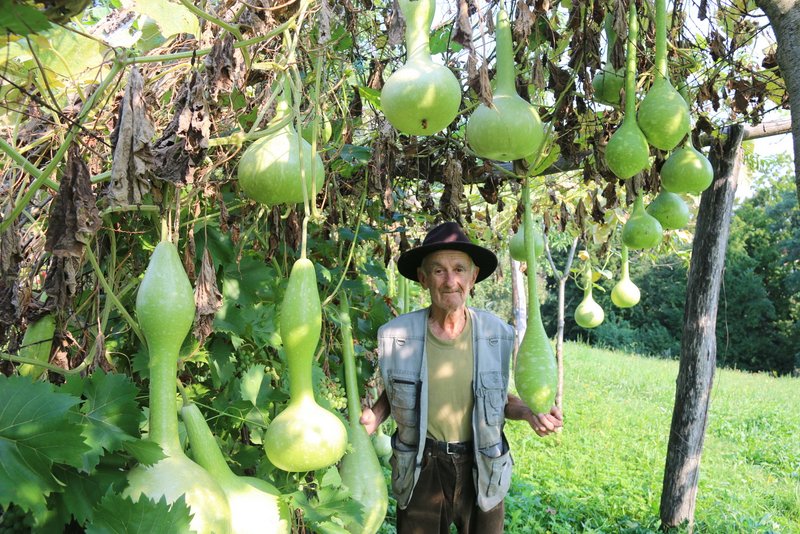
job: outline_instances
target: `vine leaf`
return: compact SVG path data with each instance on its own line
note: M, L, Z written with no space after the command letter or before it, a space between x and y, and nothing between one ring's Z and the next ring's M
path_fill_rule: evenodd
M162 35L167 39L173 36L183 33L188 33L198 37L200 36L200 25L197 17L184 6L176 2L157 0L133 0L132 9L136 12L146 16L155 21Z
M0 376L0 507L6 508L11 502L41 518L46 512L46 498L50 493L64 490L59 481L53 476L52 467L56 462L79 468L83 465L83 456L89 447L83 442L82 428L71 409L80 402L80 398L54 390L48 382L34 382L24 377L14 376L10 377Z
M47 30L52 25L44 14L31 5L19 4L14 1L4 5L2 10L0 10L0 30L22 36Z
M122 532L145 532L159 534L190 531L190 511L183 496L171 504L167 503L164 497L157 501L151 500L143 496L134 504L131 499L109 493L103 498L91 524L87 526L86 534L114 534Z

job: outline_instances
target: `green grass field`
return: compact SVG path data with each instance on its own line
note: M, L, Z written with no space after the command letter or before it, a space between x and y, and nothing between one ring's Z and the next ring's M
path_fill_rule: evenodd
M515 473L507 503L507 533L553 532L642 533L656 531L666 449L679 362L646 358L569 343L565 347L564 431L559 434L541 439L520 422L508 422L507 430L515 459ZM800 379L779 378L718 369L714 380L708 426L701 464L695 518L695 532L714 533L800 533Z

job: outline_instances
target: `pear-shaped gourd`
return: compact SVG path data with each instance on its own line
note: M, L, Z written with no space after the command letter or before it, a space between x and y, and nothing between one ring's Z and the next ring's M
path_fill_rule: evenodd
M534 413L548 413L553 406L558 384L557 366L552 346L543 325L537 291L537 262L535 253L534 230L531 213L529 189L527 179L523 187L524 212L523 221L526 232L525 247L527 255L528 309L525 333L518 349L516 366L514 372L515 383L520 397Z
M527 252L525 248L525 237L524 224L519 227L517 231L512 237L509 244L509 251L512 258L517 261L522 262L527 262ZM534 243L535 253L537 257L541 257L544 251L544 240L542 235L534 225Z
M622 238L623 243L630 249L645 249L652 248L660 244L663 236L663 229L659 221L645 211L641 194L636 197L634 203L634 207L628 219L623 227Z
M347 524L348 531L366 534L374 534L383 523L388 505L388 491L380 461L365 427L360 423L361 405L359 397L352 331L348 302L345 294L340 291L340 316L343 358L345 369L345 380L349 420L348 437L349 449L340 463L339 472L343 483L350 491L352 498L362 506L363 518L361 522L352 521Z
M627 50L625 84L625 113L622 123L609 140L605 148L605 160L608 167L619 179L627 179L637 174L649 166L649 145L636 120L636 99L635 95L636 81L636 43L638 36L638 21L635 5L632 1L629 8L629 30L627 42Z
M449 125L457 115L461 100L461 86L450 69L432 61L429 42L430 27L434 16L436 4L435 0L397 0L406 22L405 34L407 51L407 62L387 79L381 92L381 107L387 119L398 131L410 135L429 135L437 133Z
M290 395L290 401L284 410L269 424L264 437L264 447L268 458L276 467L289 472L311 471L333 465L344 455L347 443L347 431L341 420L334 414L318 405L314 397L312 381L312 363L315 350L320 339L322 318L314 264L306 258L299 258L293 265L281 307L279 323L281 336L288 364Z
M388 462L392 454L391 437L383 431L382 426L379 426L377 430L372 436L373 446L379 458L384 465L388 465Z
M604 29L607 37L606 58L604 66L596 72L592 80L592 84L595 100L604 104L615 106L619 105L621 100L621 91L625 83L625 68L614 69L611 61L612 51L616 43L617 35L613 27L613 14L610 10L604 17Z
M139 465L130 471L125 495L136 501L143 495L157 501L163 498L170 504L183 495L193 515L190 526L195 532L217 534L230 532L231 515L225 493L216 481L207 471L187 457L179 443L177 392L177 364L180 347L193 323L195 312L194 294L175 247L171 242L163 241L155 247L136 296L136 311L141 329L147 341L149 357L149 439L161 447L166 457L151 466Z
M253 200L269 206L286 203L291 204L304 202L304 193L303 184L305 184L305 194L313 201L312 193L321 189L324 178L324 166L319 153L312 154L312 147L296 130L291 122L290 85L286 79L283 84L283 90L277 98L276 114L270 124L274 126L286 122L278 130L253 142L242 155L238 163L237 169L239 185L244 195Z
M509 161L528 157L540 151L544 138L544 131L539 115L533 106L517 94L515 86L515 72L511 31L507 14L504 9L500 9L497 14L495 30L497 59L495 85L491 105L480 104L470 116L466 126L466 139L469 146L479 157L500 161Z
M585 285L583 298L577 307L574 313L574 318L576 323L583 328L590 329L598 326L604 321L604 312L602 308L593 298L592 291L593 287L592 270L591 265L588 261L584 277Z
M623 245L621 250L622 262L620 279L612 289L611 296L612 303L620 308L628 308L636 305L640 300L641 295L639 289L631 279L629 273L628 250L627 246Z
M708 159L699 151L694 148L689 140L684 146L672 152L663 165L660 173L662 187L670 192L677 193L699 194L710 186L713 180L713 168Z
M49 362L51 352L56 328L55 318L52 313L47 313L29 324L26 329L17 355L45 363ZM21 376L31 377L35 379L41 378L46 374L46 370L42 367L31 363L22 363L16 368L17 373Z
M236 534L289 534L291 530L291 520L288 508L280 502L278 490L266 481L253 477L236 475L228 465L203 415L195 404L185 404L181 410L181 416L185 424L193 458L210 473L223 489L231 511L231 533Z
M662 150L672 150L686 135L690 129L690 113L689 108L685 100L669 81L667 68L666 13L666 0L655 0L656 25L655 59L655 73L654 82L639 107L638 118L639 125L651 145Z
M688 207L685 201L678 195L662 189L653 201L647 206L646 211L661 223L662 229L667 230L674 230L684 228L689 220L690 215Z

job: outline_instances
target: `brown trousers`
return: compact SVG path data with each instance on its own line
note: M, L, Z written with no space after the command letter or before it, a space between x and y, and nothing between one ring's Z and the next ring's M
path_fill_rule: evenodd
M414 489L411 500L405 510L397 508L397 534L450 534L450 524L455 524L459 534L502 534L504 529L504 506L503 501L490 511L483 511L477 506L473 470L474 461L471 452L466 454L450 454L425 447L420 477Z

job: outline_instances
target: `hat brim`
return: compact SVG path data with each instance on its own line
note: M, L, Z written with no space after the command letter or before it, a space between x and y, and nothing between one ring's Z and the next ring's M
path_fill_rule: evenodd
M493 273L497 266L498 262L496 255L488 249L475 244L459 242L445 242L421 246L405 251L399 258L397 264L399 273L410 280L419 282L417 274L417 270L422 264L423 259L428 255L439 250L454 250L467 253L479 269L476 283L485 279Z

